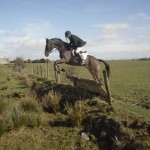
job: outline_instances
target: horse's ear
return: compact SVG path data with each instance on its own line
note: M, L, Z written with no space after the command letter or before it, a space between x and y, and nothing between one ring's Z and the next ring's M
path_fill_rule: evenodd
M47 39L46 37L46 43L49 41L48 37Z

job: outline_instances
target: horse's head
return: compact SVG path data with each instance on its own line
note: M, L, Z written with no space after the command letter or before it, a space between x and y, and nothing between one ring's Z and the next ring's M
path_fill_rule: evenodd
M54 48L58 50L59 52L63 51L68 50L70 51L71 49L70 45L67 43L62 41L61 39L57 38L53 38L51 39L46 39L45 54L46 57L48 57L50 53L51 53Z
M50 39L46 39L45 53L45 55L47 58L52 51L54 47L54 46L51 40Z

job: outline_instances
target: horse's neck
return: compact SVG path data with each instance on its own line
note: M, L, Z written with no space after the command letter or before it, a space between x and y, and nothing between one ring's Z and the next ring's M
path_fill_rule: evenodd
M72 52L65 49L61 49L63 50L59 50L59 54L60 58L64 58L68 63L72 57L72 53L71 55Z
M58 42L58 40L55 44L55 48L59 51L61 57L65 57L66 53L67 51L67 53L71 50L68 43L61 41ZM71 52L70 51L70 53L71 53Z
M61 44L56 46L57 50L62 53L67 52L65 51L70 51L69 46L68 47L67 42L66 44L65 42Z
M64 53L69 52L65 49L60 49L59 52L61 55L66 54Z

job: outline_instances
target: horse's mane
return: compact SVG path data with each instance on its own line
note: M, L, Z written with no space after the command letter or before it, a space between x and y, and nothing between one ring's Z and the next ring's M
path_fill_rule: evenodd
M67 49L68 50L70 51L71 48L69 44L68 43L63 41L62 39L58 38L53 38L49 40L53 40L56 41L61 42L61 47L65 46Z
M63 42L65 42L59 38L53 38L49 40L55 40Z

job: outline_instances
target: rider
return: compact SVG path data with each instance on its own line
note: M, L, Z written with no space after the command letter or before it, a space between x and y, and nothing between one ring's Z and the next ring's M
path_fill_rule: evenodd
M69 45L73 48L75 55L76 55L80 58L81 64L84 64L84 59L82 59L81 54L80 56L81 50L86 43L86 42L81 39L77 36L72 34L71 33L70 31L66 31L65 34L66 40L68 38L70 42Z

